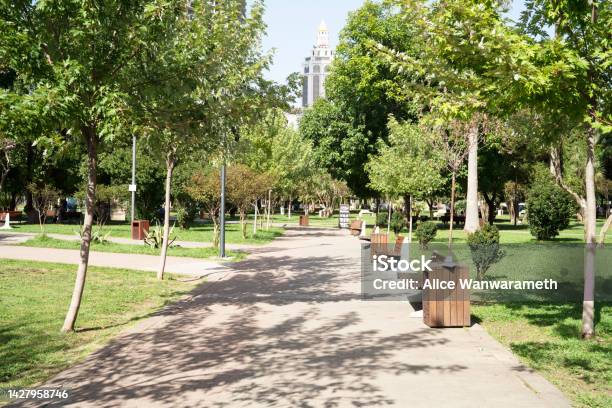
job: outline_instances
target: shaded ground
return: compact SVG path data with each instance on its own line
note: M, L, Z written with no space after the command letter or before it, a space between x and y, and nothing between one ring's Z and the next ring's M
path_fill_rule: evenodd
M76 406L185 406L208 407L271 406L331 407L342 406L452 406L540 407L569 405L559 392L542 378L518 363L515 357L477 326L467 329L429 329L419 319L409 318L410 306L405 302L366 302L359 299L359 245L356 239L334 230L302 230L296 229L259 250L251 259L231 266L233 270L220 280L200 287L190 299L173 305L119 338L84 362L52 379L47 385L63 385L72 391L70 403Z

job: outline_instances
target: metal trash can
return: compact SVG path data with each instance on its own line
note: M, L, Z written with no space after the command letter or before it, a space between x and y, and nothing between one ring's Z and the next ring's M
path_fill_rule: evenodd
M299 226L303 226L305 227L309 226L309 219L308 215L300 215L299 220Z
M131 225L131 236L133 240L144 240L149 230L150 225L148 220L134 220Z

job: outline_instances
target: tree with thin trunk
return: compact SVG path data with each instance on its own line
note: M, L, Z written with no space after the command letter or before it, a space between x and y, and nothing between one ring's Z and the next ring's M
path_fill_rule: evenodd
M54 123L56 129L64 129L58 136L63 142L82 143L87 153L87 172L85 213L79 263L72 297L62 329L65 332L74 330L85 285L92 234L93 210L97 178L98 155L107 142L126 135L131 123L126 93L140 77L126 76L129 67L140 54L155 49L156 37L172 10L154 1L138 2L119 0L111 2L72 2L68 8L63 2L44 1L30 2L17 2L2 18L9 23L1 25L8 30L0 30L0 49L10 51L2 56L10 55L7 65L20 77L30 81L31 92L23 96L22 101L31 108L40 109L40 118Z
M531 0L526 3L527 10L522 19L522 29L538 41L534 46L537 52L532 53L536 69L524 79L527 103L536 109L551 126L552 130L541 137L556 147L563 146L563 141L575 130L580 131L582 147L586 153L583 169L583 179L584 193L579 193L567 182L560 159L562 152L553 151L551 158L551 169L559 185L574 197L575 201L582 209L586 245L584 261L584 287L582 325L582 338L589 338L595 335L595 260L597 240L596 235L596 193L595 184L596 148L602 134L612 132L612 118L609 107L610 95L609 62L612 56L609 39L612 28L612 5L609 1L587 0L576 1L562 0ZM544 26L555 26L555 35L552 39L542 30L535 29ZM558 123L570 124L569 128L554 126ZM556 75L550 75L552 67Z
M464 163L466 158L469 154L471 141L469 137L466 137L467 132L465 130L466 124L459 121L453 121L447 126L439 126L435 127L430 140L432 148L438 151L442 158L444 163L451 174L451 191L449 231L448 246L452 248L455 207L456 183L457 175Z
M267 175L264 173L259 173L242 164L233 164L228 167L227 180L227 195L230 202L235 205L238 210L242 235L243 239L247 239L247 225L246 220L249 209L253 206L266 190L268 184Z

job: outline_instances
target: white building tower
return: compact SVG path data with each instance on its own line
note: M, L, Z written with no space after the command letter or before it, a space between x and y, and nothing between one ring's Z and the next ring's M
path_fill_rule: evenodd
M303 67L303 87L302 106L307 107L312 105L317 98L325 96L325 80L331 63L333 58L333 51L329 46L329 35L327 26L323 20L319 26L315 45L314 45L310 56L306 57Z

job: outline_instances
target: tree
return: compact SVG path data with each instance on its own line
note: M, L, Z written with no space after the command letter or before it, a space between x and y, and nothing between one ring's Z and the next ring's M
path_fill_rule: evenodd
M443 158L431 146L428 142L432 136L426 133L427 129L411 123L400 123L392 117L389 121L389 146L380 146L378 155L372 156L366 166L367 171L371 180L370 185L373 189L392 196L400 196L407 195L422 198L430 196L445 184L445 179L439 171L443 164ZM412 218L410 208L408 214L411 232Z
M241 131L241 138L236 148L235 161L242 163L261 173L266 173L266 178L269 183L267 191L273 190L277 196L290 201L298 195L299 185L302 179L309 178L315 167L315 161L311 142L303 138L300 133L288 126L287 120L280 109L270 109L262 120L243 127Z
M455 120L448 123L448 125L433 125L432 132L432 137L430 140L431 145L440 155L444 164L451 174L451 193L449 231L449 239L448 237L449 249L452 245L454 221L456 184L457 176L464 162L470 151L470 143L474 141L466 136L464 129L465 123L460 121Z
M8 174L11 169L12 163L12 152L15 148L16 144L14 140L6 138L0 140L0 193L2 193L6 178Z
M157 42L156 35L163 29L166 18L173 20L175 11L155 2L118 0L110 2L73 2L68 6L62 2L47 1L29 2L23 1L13 2L11 6L2 5L2 21L0 35L1 65L12 68L31 90L12 106L18 110L27 110L34 106L38 108L38 118L65 130L61 135L71 142L83 143L87 152L87 187L86 212L80 252L81 256L70 306L62 330L73 331L79 309L88 266L95 193L97 181L98 154L107 142L122 137L130 127L129 114L126 93L138 81L138 77L126 76L131 63L143 52L155 53Z
M467 124L468 152L468 181L465 231L472 232L478 229L478 144L489 118L513 109L512 101L514 96L511 91L519 69L528 59L528 44L522 36L506 26L498 2L480 2L465 0L427 2L417 1L396 1L404 20L413 34L415 51L410 53L394 49L379 42L372 42L371 46L401 75L404 93L422 105L424 110L434 113L440 121L461 120Z
M47 212L53 209L59 197L59 191L48 185L39 186L33 183L28 186L28 189L31 193L33 197L33 205L38 215L38 219L42 236L45 232L45 226L47 218Z
M321 102L305 112L301 127L307 137L313 140L317 154L323 164L334 178L346 181L349 188L358 196L363 198L378 194L368 186L371 180L365 168L370 156L375 155L379 146L388 141L388 119L391 114L399 121L415 120L417 116L413 104L399 90L401 84L396 80L398 75L368 47L373 39L397 50L408 51L412 48L412 31L402 23L402 16L395 11L395 6L390 2L366 1L359 9L350 13L340 36L330 75L326 78L326 97L330 103Z
M552 124L551 131L542 137L551 142L553 147L558 147L575 127L581 130L582 147L586 154L584 165L584 195L575 191L565 181L560 155L556 148L552 148L551 167L560 186L572 195L577 204L583 209L586 250L584 262L584 273L585 279L582 324L582 337L587 338L594 336L594 318L595 314L594 297L595 271L596 221L595 165L597 145L601 135L612 132L612 116L609 103L611 96L609 62L612 57L609 38L612 27L612 6L609 1L583 0L576 1L530 0L522 19L523 30L539 40L533 60L538 69L533 76L524 78L530 92L528 102ZM555 36L551 39L541 30L534 30L538 26L555 26Z
M258 198L265 194L268 186L268 182L266 174L256 172L243 164L235 164L228 167L227 182L227 192L229 200L237 207L239 213L242 235L246 240L247 234L247 230L246 217L249 210L256 202Z
M192 197L192 199L199 203L211 220L213 224L213 243L216 248L219 244L219 212L221 204L220 187L220 178L214 167L210 167L204 170L198 170L192 175L190 185L186 188L186 192Z

